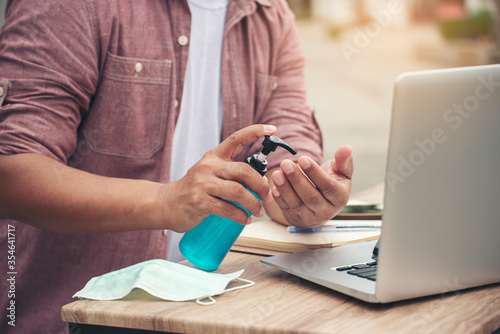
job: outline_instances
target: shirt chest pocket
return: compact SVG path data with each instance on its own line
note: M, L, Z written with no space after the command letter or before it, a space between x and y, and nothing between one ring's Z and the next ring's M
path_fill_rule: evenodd
M171 68L171 60L155 60L132 58L108 54L101 81L88 113L83 130L83 134L91 150L98 153L124 157L144 159L149 158L159 150L164 144L169 104Z

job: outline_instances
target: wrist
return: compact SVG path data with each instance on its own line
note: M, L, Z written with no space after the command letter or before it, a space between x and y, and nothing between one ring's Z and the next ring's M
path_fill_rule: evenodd
M167 229L179 232L184 232L179 229L179 224L183 226L184 219L182 215L182 210L177 199L179 192L179 190L175 188L179 181L173 181L175 182L163 183L155 183L158 187L155 193L154 208L151 212L154 212L153 219L156 229Z

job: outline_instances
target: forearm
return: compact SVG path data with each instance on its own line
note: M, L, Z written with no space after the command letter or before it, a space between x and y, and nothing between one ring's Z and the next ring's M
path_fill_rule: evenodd
M8 218L18 220L39 228L62 232L100 232L121 231L164 228L161 221L157 203L157 194L162 184L139 180L119 179L99 176L69 167L54 160L38 154L19 154L8 156L0 156L0 218Z

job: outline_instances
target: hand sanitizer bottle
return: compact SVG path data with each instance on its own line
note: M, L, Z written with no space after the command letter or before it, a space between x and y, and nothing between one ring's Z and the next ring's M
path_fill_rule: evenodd
M209 215L199 224L189 231L187 231L181 240L179 246L180 251L189 262L201 269L208 271L212 271L217 269L244 228L244 226L227 218L213 215ZM283 147L293 154L297 153L291 146L276 136L265 136L263 143L263 147L259 155L255 154L251 157L248 157L246 162L263 176L267 171L267 164L266 157L279 146ZM250 212L236 203L231 201L229 202L241 208L250 216ZM254 196L258 198L258 196L244 185Z

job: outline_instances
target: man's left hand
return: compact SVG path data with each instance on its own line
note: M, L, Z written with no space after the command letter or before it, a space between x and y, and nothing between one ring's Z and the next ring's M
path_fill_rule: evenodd
M353 167L352 148L346 144L338 149L333 160L325 162L320 166L310 158L305 156L300 157L297 165L289 160L283 160L279 168L273 169L271 179L275 186L271 187L275 202L281 211L282 217L277 212L276 208L266 207L268 213L273 219L289 225L313 227L319 226L335 216L347 203L351 190L351 180L353 173Z

